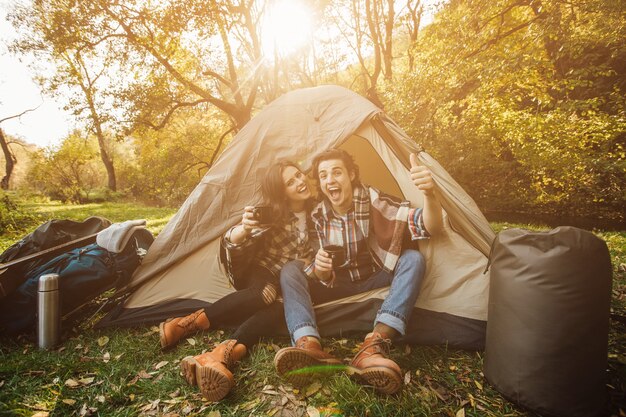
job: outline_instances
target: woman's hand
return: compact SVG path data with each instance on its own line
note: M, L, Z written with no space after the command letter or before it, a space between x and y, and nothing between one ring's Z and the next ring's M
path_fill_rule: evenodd
M244 208L244 212L242 216L242 222L238 225L231 229L231 232L226 236L231 243L236 244L240 244L244 242L250 235L253 229L259 227L259 222L255 219L254 210L254 206L247 206Z
M242 216L242 222L241 224L247 237L251 233L253 229L258 228L260 224L258 220L256 220L254 210L254 206L247 206L244 208L244 212Z
M316 277L321 281L327 281L331 278L332 266L332 258L329 257L327 252L322 248L320 248L317 253L315 259L315 269L314 269Z

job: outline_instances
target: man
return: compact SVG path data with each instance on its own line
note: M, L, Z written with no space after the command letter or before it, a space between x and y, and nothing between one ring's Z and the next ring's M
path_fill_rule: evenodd
M340 361L322 350L319 333L316 326L313 304L318 304L390 285L390 291L377 315L372 332L367 335L356 356L352 359L349 369L359 380L386 394L396 393L402 386L402 374L398 365L386 356L390 340L400 334L404 336L407 322L417 298L425 269L425 261L420 252L410 249L402 250L402 242L407 232L413 240L424 239L441 232L443 225L441 206L434 193L435 185L428 168L418 165L416 156L412 154L410 174L413 182L424 194L424 209L411 209L408 202L403 202L361 184L359 180L359 169L349 153L339 149L332 149L323 152L314 159L312 169L324 198L311 214L317 232L320 247L313 263L303 268L302 262L295 261L285 265L281 272L281 284L287 324L294 346L282 349L276 354L275 365L278 372L297 384L304 384L312 375L307 369L314 371L318 366L339 365ZM332 260L323 247L329 244L343 246L346 255L344 264L333 266Z

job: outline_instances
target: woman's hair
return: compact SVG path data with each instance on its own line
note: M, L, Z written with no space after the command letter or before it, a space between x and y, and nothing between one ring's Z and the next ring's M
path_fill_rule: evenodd
M289 207L282 175L284 169L288 167L293 167L301 171L300 167L294 162L287 160L281 160L271 165L265 175L262 185L262 193L267 202L272 208L273 214L277 221L282 221L289 211Z
M348 173L352 172L356 175L351 182L353 186L360 185L360 179L359 168L354 159L349 153L342 149L332 148L321 152L314 157L312 164L312 174L314 177L317 185L319 186L319 167L320 163L329 160L337 159L338 160L342 160L348 171Z

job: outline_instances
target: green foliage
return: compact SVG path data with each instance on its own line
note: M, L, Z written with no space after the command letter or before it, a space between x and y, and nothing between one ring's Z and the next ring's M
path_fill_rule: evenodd
M626 33L622 3L588 0L569 5L556 1L536 3L492 2L476 0L467 2L449 2L437 16L435 23L426 27L416 46L416 71L404 73L403 80L387 92L390 113L413 137L435 156L484 208L492 210L512 210L622 218L626 197L623 186L626 182L626 111L623 94L626 83L621 70L626 63L626 47L622 41Z
M39 218L31 211L27 210L20 204L11 198L9 194L3 191L0 191L0 234L13 235L30 226L30 225Z
M137 132L133 143L136 154L136 165L127 169L124 174L129 192L138 199L170 205L178 205L183 202L205 174L216 156L219 155L230 138L228 123L216 112L209 109L195 109L180 112L165 129L157 130L145 129Z
M33 188L53 198L66 202L81 202L88 201L90 193L94 190L105 185L106 174L98 158L99 153L96 140L92 138L84 138L75 133L66 138L57 149L51 148L41 152L34 160L34 164L28 176Z

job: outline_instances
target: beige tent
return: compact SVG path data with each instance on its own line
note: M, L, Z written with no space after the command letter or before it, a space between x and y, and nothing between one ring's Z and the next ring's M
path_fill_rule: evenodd
M267 106L239 132L157 238L126 289L132 292L123 304L104 319L101 325L130 325L155 323L170 316L189 312L216 301L233 291L219 261L219 237L241 218L242 207L261 201L260 181L266 168L278 159L286 158L300 163L303 169L308 169L313 156L322 150L341 146L353 155L360 167L363 182L410 201L417 206L422 205L422 197L408 177L409 152L418 152L418 146L375 105L352 91L336 86L321 86L287 93ZM424 152L419 152L419 160L432 170L445 211L446 234L419 244L427 260L427 274L411 320L407 341L419 343L446 343L462 347L482 347L487 316L488 276L484 274L490 245L495 236L488 223L473 201L433 158ZM373 318L389 289L385 288L321 305L316 308L322 334L334 334L371 328Z

